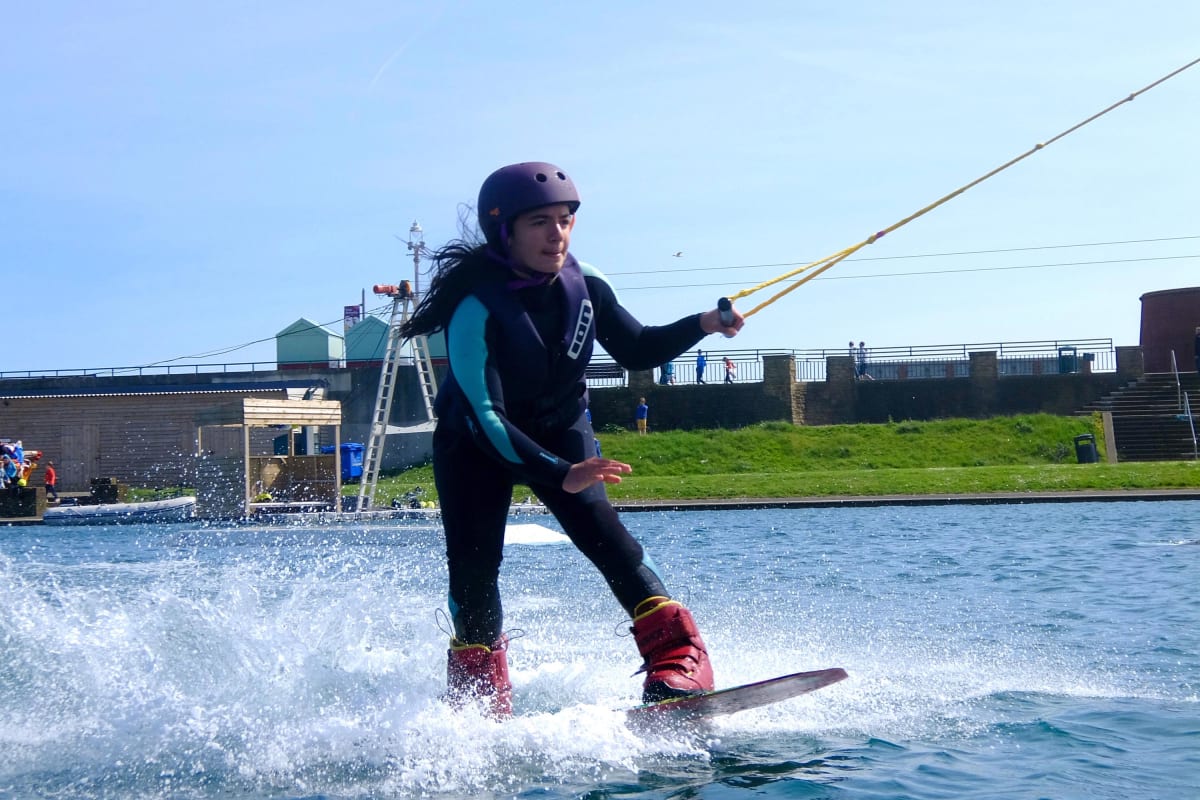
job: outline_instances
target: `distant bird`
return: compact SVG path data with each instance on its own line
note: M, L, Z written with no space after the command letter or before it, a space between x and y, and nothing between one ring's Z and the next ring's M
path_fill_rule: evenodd
M682 257L682 251L678 251L673 254L674 257Z

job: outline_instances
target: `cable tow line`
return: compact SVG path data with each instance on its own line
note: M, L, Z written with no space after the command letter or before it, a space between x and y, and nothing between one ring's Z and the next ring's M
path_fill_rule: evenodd
M1199 63L1199 58L1173 71L1043 142L1036 144L1025 152L908 216L868 237L860 243L756 285L742 290L719 301L719 306L724 312L732 302L812 269L812 272L743 314L744 318L749 317L826 271L857 251L912 221L935 209L977 185L1092 122Z

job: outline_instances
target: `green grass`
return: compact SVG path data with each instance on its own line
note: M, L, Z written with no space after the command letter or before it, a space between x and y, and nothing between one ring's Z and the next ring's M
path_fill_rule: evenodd
M1200 464L1193 462L1133 462L1125 464L1076 464L1074 436L1093 433L1103 460L1104 444L1098 418L1029 415L988 419L801 427L783 423L766 423L738 430L672 431L640 436L632 432L600 433L604 456L631 463L634 472L620 484L607 487L613 500L712 499L954 494L994 492L1180 488L1200 486ZM375 503L383 505L417 485L426 489L425 499L437 500L429 465L379 479ZM529 490L518 486L513 497L523 500Z

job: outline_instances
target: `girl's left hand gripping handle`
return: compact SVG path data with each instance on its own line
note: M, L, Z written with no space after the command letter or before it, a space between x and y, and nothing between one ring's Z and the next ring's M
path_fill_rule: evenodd
M720 324L725 327L731 327L734 323L732 308L732 302L726 297L721 297L718 301L717 306L719 313Z

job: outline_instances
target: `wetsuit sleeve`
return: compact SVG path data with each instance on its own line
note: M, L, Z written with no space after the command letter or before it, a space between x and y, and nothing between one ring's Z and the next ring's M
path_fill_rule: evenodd
M644 326L620 304L615 292L605 276L593 266L581 262L590 297L596 310L597 340L618 364L630 370L647 370L673 360L698 343L707 335L700 326L700 314L690 315L665 326Z
M493 359L489 355L487 336L488 309L477 298L468 297L456 309L447 328L447 342L448 356L455 381L462 392L469 410L469 426L477 444L495 458L513 470L520 480L560 487L571 466L569 462L544 449L511 422L505 412L502 384Z

